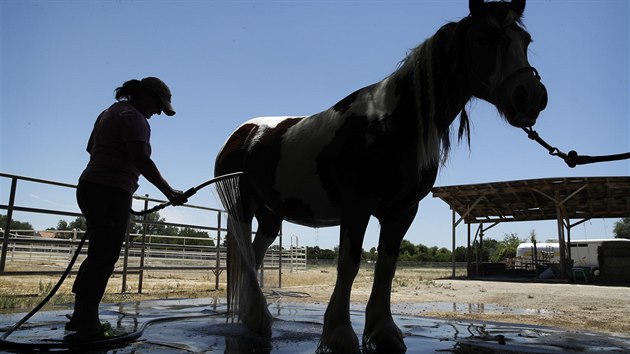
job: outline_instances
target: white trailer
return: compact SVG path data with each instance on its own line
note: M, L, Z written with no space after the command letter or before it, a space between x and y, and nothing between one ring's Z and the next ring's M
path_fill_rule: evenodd
M576 240L570 242L570 252L574 267L588 267L592 270L600 267L598 256L598 249L604 242L613 241L630 242L630 239L593 239L589 240ZM547 242L536 242L537 257L539 263L543 260L549 263L559 263L560 259L560 254L558 242L545 241ZM516 258L524 263L529 263L532 259L534 247L533 243L522 243L517 247Z

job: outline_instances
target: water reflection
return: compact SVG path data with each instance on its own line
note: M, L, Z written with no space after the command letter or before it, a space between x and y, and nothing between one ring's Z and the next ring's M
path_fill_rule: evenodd
M422 303L398 305L393 305L393 311L399 313L420 315L433 312L450 312L462 314L482 314L491 313L510 314L541 315L550 316L554 315L554 311L546 309L534 308L514 308L495 304L477 303L436 302L426 302Z
M109 305L102 306L101 317L117 327L129 331L136 330L153 319L172 318L173 321L157 321L144 332L140 340L128 343L124 347L96 352L121 354L136 353L194 353L213 352L236 353L271 353L278 354L313 353L317 347L322 328L325 305L278 302L270 305L270 310L274 317L272 339L260 338L240 325L229 321L225 315L225 302L208 299L173 299ZM416 317L417 313L450 312L474 314L494 312L499 313L552 315L552 311L541 309L512 309L502 306L480 303L467 304L448 302L433 302L408 305L397 305L395 320L405 335L404 339L409 353L424 352L440 352L459 353L470 352L499 353L524 348L528 352L537 352L542 348L553 348L560 352L588 352L605 350L621 352L630 347L630 339L564 331L555 328L495 323L479 323L475 321L446 320L428 317ZM64 311L43 311L25 328L15 333L15 340L26 342L34 340L57 340L63 336ZM356 305L351 308L352 326L360 339L364 325L365 305ZM0 327L7 324L12 316L0 316ZM200 317L203 313L211 316Z

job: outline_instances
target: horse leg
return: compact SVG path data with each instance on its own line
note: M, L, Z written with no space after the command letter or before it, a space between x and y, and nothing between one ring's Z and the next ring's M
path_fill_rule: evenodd
M359 344L358 339L351 326L349 306L352 283L359 269L362 248L361 248L366 228L369 220L370 214L366 212L359 212L352 210L349 215L342 216L340 231L340 243L338 260L336 284L324 317L324 326L317 353L359 353Z
M378 351L384 351L394 353L406 351L402 333L393 321L391 313L391 286L394 275L401 242L416 214L417 210L417 205L411 209L404 212L379 217L381 228L379 239L378 256L375 270L373 286L366 310L366 320L363 337L363 344L366 349Z
M258 226L255 238L252 245L253 247L255 259L256 269L260 269L266 252L269 247L274 241L278 235L283 219L265 209L255 213L255 216L258 222Z

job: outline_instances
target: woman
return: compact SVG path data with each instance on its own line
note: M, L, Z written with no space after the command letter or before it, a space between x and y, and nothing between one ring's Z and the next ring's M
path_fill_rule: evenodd
M151 158L150 131L148 120L155 114L174 115L169 88L159 78L149 77L140 80L129 80L115 90L115 97L117 101L98 116L87 145L87 150L90 154L90 161L78 180L77 197L78 204L87 221L87 231L89 239L88 255L81 265L72 289L76 296L73 314L65 329L78 332L65 337L68 340L78 340L85 341L103 338L109 327L100 323L98 308L120 252L128 226L132 197L138 186L138 178L141 174L161 191L173 205L181 205L187 201L186 196L180 191L173 189L162 176Z

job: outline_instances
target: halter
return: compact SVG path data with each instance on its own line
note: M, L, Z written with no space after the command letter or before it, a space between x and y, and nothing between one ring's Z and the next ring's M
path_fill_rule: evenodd
M522 73L530 72L533 73L535 78L540 82L541 78L538 72L534 67L530 66L526 66L515 70L511 73L506 76L497 86L497 88L501 87L507 83L508 81L513 79L517 76Z
M572 150L568 153L564 153L557 148L552 146L540 137L536 131L530 128L522 128L527 134L530 139L535 141L548 150L549 154L553 156L557 156L565 161L568 166L573 168L579 165L602 162L614 161L630 159L630 152L616 154L596 156L583 155L579 155L576 151ZM494 91L488 83L481 79L472 66L469 60L465 60L467 65L474 78L483 86L487 89L491 97L494 97L494 93L520 74L529 72L533 73L535 78L540 81L541 78L537 70L531 66L525 66L517 69L507 75L496 85ZM499 55L498 66L500 67L502 57L500 52Z
M529 72L533 73L535 78L539 81L541 81L541 78L537 70L532 66L526 66L516 69L501 79L494 89L485 81L479 76L472 66L469 57L469 51L466 51L466 64L474 79L487 89L490 97L495 97L495 92L501 88L520 74ZM497 68L501 69L502 59L502 52L498 50ZM504 35L502 39L498 42L497 48L500 48L506 36Z
M475 80L488 90L489 96L494 97L494 93L505 85L510 81L516 78L520 74L529 72L533 73L535 78L539 81L541 81L541 78L537 70L532 66L526 66L516 69L512 72L504 77L493 89L490 84L483 80L476 72L473 68L470 61L466 60L467 64L469 70L472 74Z

